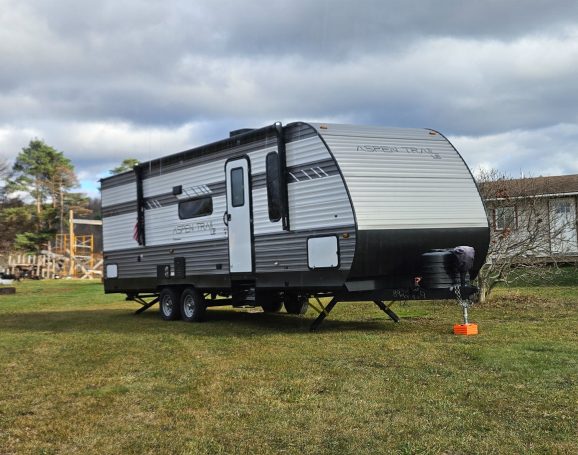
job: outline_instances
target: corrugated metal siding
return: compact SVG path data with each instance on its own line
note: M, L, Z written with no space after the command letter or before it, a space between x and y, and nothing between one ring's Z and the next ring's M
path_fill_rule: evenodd
M204 185L221 182L224 180L224 167L225 159L197 165L192 162L188 162L188 167L183 168L169 172L164 172L159 175L151 176L143 180L143 190L145 198L170 192L175 185L184 185L182 187Z
M137 213L136 212L103 218L103 251L107 252L112 250L125 249L131 246L136 246L139 244L133 239L134 229L137 219Z
M106 188L103 188L101 192L101 203L102 207L105 207L122 203L124 203L136 200L136 183L131 183Z
M168 264L173 265L175 257L186 257L186 274L217 274L228 273L229 269L228 252L228 244L227 239L216 239L216 240L192 242L181 245L169 245L141 248L128 249L106 253L106 264L118 264L119 278L128 278L157 277L157 265ZM217 265L221 265L222 269L217 269Z
M311 231L287 232L255 236L255 246L256 272L309 271L307 260L307 239L312 236L323 235L338 235L340 252L340 270L349 270L355 251L355 227L351 225ZM345 233L349 233L349 238L345 239L341 236Z
M153 246L167 244L173 244L189 242L202 241L227 237L226 231L226 227L223 222L223 215L226 210L225 196L213 197L213 212L211 215L181 220L178 216L178 204L174 204L163 207L150 209L145 211L145 233L147 246Z
M432 135L429 130L415 129L394 129L359 127L339 125L327 125L327 129L319 129L337 161L345 179L354 205L358 228L363 230L378 229L487 227L487 221L482 202L474 182L465 164L448 141L438 134Z
M268 233L278 233L283 232L282 223L281 221L274 222L270 221L269 216L267 193L266 188L262 188L257 189L253 189L252 195L253 199L253 226L254 234L257 235Z
M353 213L341 176L332 176L320 179L301 181L288 185L289 208L291 229L300 230L322 228L333 226L354 225Z
M299 164L325 160L332 158L329 152L318 136L314 136L303 140L287 144L286 149L286 154L287 166L295 166Z

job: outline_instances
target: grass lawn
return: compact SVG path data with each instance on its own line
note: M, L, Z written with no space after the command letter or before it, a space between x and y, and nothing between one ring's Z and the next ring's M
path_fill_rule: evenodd
M396 307L402 323L395 324L370 303L339 303L317 333L307 332L314 313L302 317L235 311L230 308L209 310L207 323L161 322L156 306L138 317L131 313L138 307L117 295L105 296L99 283L65 281L21 282L15 296L0 296L0 454L100 453L211 453L289 454L432 453L578 453L578 286L497 289L494 302L471 310L471 318L480 324L480 335L471 338L452 335L452 324L460 321L460 308L454 303L412 302Z

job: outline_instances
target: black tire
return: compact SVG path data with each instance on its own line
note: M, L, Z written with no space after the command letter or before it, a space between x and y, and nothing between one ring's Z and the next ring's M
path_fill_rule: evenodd
M179 292L175 289L169 288L165 288L160 292L159 299L160 314L163 320L169 321L179 319L180 315L180 297Z
M182 294L180 303L181 317L183 321L190 322L198 322L203 320L206 308L206 303L203 295L199 291L194 288L186 288Z
M285 309L287 313L292 314L302 315L306 313L308 308L308 300L307 296L297 294L289 293L284 295L284 303Z
M262 303L261 306L264 312L269 313L276 313L280 312L283 306L283 302L280 300L278 301L273 301L265 303Z
M276 313L280 311L283 306L283 301L280 292L270 291L257 291L256 296L256 301L257 305L261 306L264 312L269 313Z

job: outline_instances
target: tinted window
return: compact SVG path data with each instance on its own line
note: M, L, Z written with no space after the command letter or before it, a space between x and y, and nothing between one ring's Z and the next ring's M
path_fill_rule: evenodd
M204 197L183 201L179 203L179 218L184 219L193 218L212 214L213 210L213 204L212 197Z
M271 221L275 222L281 220L281 202L280 179L279 180L280 172L279 155L275 152L270 152L266 158L266 181L267 187L268 207L269 217Z
M232 206L235 207L244 206L244 175L243 168L238 167L231 170L231 184Z

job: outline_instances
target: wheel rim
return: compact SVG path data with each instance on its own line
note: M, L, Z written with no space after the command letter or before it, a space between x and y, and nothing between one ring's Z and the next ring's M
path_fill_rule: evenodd
M173 302L171 296L167 295L165 295L162 300L162 304L163 312L166 316L168 316L172 315L174 308Z
M184 313L187 318L192 318L194 313L195 308L195 304L194 299L192 295L186 295L183 304L183 309Z

